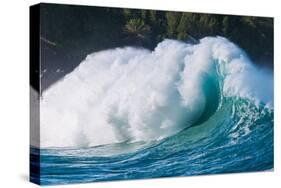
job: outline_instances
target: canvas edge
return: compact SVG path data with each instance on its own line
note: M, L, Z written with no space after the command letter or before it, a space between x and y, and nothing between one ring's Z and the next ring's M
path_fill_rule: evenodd
M41 185L40 176L40 92L41 88L40 87L40 32L40 8L41 4L36 4L29 7L29 45L30 50L29 59L29 68L30 100L30 135L29 158L29 181L36 184Z

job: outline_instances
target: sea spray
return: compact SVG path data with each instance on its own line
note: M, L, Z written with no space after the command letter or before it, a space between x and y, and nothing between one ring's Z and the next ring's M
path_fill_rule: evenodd
M87 147L129 141L144 141L159 140L173 135L182 130L195 124L204 116L204 122L216 111L224 97L238 97L245 98L255 101L258 106L261 102L273 107L273 88L272 73L257 69L241 49L223 37L206 37L197 44L193 45L173 40L164 40L152 51L129 47L107 50L91 54L72 72L43 92L41 99L41 128L41 147ZM209 109L214 97L218 99L218 104ZM214 95L209 93L218 93Z

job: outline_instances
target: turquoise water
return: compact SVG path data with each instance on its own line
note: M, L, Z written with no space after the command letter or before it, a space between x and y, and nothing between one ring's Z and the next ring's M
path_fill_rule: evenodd
M46 185L92 182L100 181L197 175L272 170L274 165L273 158L273 126L274 122L273 91L273 72L256 67L239 47L222 37L207 37L200 40L199 44L189 44L172 40L165 40L157 45L154 51L129 47L106 50L91 54L71 73L45 91L40 98L40 149L31 147L31 181Z
M114 180L151 178L210 174L244 172L261 171L273 169L273 110L262 105L257 106L248 100L236 98L225 98L220 108L206 121L202 123L186 129L175 135L160 141L149 142L125 143L121 143L87 148L73 149L75 148L61 149L40 149L40 183L44 185L75 183ZM33 157L38 155L38 150L31 147L31 154Z

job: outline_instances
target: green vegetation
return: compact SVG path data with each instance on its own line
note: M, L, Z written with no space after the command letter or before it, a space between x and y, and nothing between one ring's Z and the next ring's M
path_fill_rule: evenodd
M124 30L126 32L130 35L133 35L134 37L141 38L146 38L146 37L148 34L150 30L150 27L144 23L145 22L141 19L130 19L126 24Z
M59 46L67 51L70 49L81 49L82 45L84 49L80 56L84 57L87 53L108 48L128 45L139 46L152 49L161 41L166 38L175 39L185 41L197 41L206 36L222 36L229 39L244 49L255 62L272 67L273 63L273 18L258 17L209 14L179 12L131 9L105 8L87 7L81 6L51 5L44 5L42 12L42 38L54 42Z
M272 67L273 61L273 19L271 18L244 16L219 15L213 14L203 14L195 13L154 11L150 10L130 10L129 14L124 12L124 19L127 20L140 18L142 20L140 25L147 25L151 33L153 33L149 47L153 48L156 44L165 38L168 38L186 41L187 40L194 41L206 36L222 36L227 38L239 45L247 52L254 61L260 64L267 64ZM142 40L146 40L145 35Z
M126 40L137 45L144 45L149 42L150 26L146 25L143 19L135 18L128 20L124 27L124 32L127 36Z

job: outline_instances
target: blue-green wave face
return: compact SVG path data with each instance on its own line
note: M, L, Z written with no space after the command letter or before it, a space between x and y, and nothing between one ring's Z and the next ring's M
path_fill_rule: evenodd
M201 40L199 44L192 45L172 40L166 40L159 44L152 52L142 49L126 48L103 51L89 55L73 72L44 92L41 98L41 138L40 159L41 175L40 180L42 184L57 184L111 180L132 179L221 173L259 171L273 169L273 77L272 72L256 68L241 49L226 39L219 37L208 37ZM31 148L32 155L38 155L38 148Z

